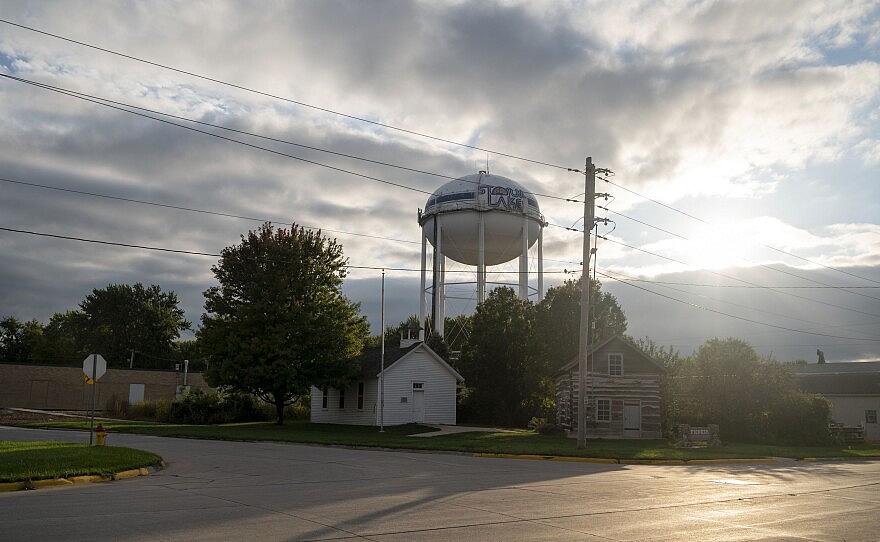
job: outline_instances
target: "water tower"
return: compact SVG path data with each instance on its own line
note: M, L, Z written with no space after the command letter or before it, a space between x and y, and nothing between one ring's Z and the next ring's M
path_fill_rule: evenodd
M482 302L486 295L486 267L502 264L520 258L517 285L520 298L527 299L534 294L539 301L543 296L543 265L542 242L543 228L546 224L534 195L512 179L481 172L451 181L438 188L427 200L424 211L419 211L418 220L422 229L420 303L420 322L424 324L427 314L427 293L431 294L431 320L434 331L443 336L446 294L446 258L465 265L476 267L476 283L477 301ZM529 285L528 249L537 242L537 286L533 288ZM430 289L427 284L427 245L429 241L433 248L432 279ZM419 337L424 340L424 329Z

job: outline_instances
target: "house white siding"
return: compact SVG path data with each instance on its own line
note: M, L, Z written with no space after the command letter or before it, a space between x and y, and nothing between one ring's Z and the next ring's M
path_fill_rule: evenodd
M399 359L385 370L385 401L384 424L391 425L413 423L416 418L415 405L413 395L413 383L422 383L422 392L424 400L424 423L443 424L456 424L457 377L444 363L440 362L426 346L420 345ZM358 384L354 382L346 388L344 408L339 409L339 390L328 388L327 407L323 407L323 391L312 386L311 409L311 421L317 423L331 423L361 425L379 425L379 382L378 378L364 380L364 409L357 409L357 398Z
M880 396L854 396L828 395L827 398L831 401L832 407L831 417L834 422L842 423L848 426L861 426L865 428L865 441L880 442L880 423L866 423L866 410L876 411L880 416Z
M421 348L417 348L399 361L386 371L385 395L385 423L389 426L414 422L413 382L423 382L424 396L425 423L448 424L456 424L456 377L428 352ZM406 402L401 401L405 398Z
M322 403L323 394L321 390L313 386L311 400L311 421L317 423L332 423L356 425L376 425L378 418L378 379L364 380L364 403L362 409L358 409L358 381L354 382L346 388L344 409L339 409L339 390L332 388L328 388L328 397L327 408L323 408Z

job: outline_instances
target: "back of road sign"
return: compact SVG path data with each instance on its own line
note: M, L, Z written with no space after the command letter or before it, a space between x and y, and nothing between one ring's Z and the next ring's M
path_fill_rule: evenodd
M106 360L99 354L90 354L83 362L83 371L86 384L92 384L103 376L106 372Z

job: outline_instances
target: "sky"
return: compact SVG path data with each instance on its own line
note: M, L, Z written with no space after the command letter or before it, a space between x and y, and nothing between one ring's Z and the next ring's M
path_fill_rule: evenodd
M257 94L0 23L0 73L196 120L456 178L485 169L514 179L536 193L573 197L584 191L583 175L505 156L509 154L578 169L587 157L614 172L614 185L598 180L597 191L612 195L596 215L615 221L599 228L598 267L604 287L617 297L629 320L628 332L689 353L709 337L737 336L777 359L813 359L819 347L829 361L880 359L880 53L880 7L870 1L610 2L400 2L267 2L257 9L250 2L3 2L0 19L288 99ZM159 207L28 186L22 182L398 239L406 242L335 233L352 265L419 268L418 208L446 179L241 135L232 137L284 153L414 188L402 188L197 133L7 79L0 79L0 177L20 183L0 182L0 227L108 241L216 253L259 222ZM216 258L154 252L0 231L0 314L45 320L54 312L72 309L94 287L138 281L177 291L190 321L198 322ZM569 277L581 258L581 235L549 226L543 236L547 288ZM387 273L387 323L418 312L418 273L398 271ZM379 329L379 273L353 269L343 289ZM570 227L584 214L581 204L538 197L547 222ZM497 152L476 151L295 104L293 100ZM490 269L490 280L508 281L514 262ZM472 312L474 300L449 300L448 313ZM456 297L473 297L473 286L460 286ZM458 263L448 269L470 277ZM626 284L610 277L645 280Z

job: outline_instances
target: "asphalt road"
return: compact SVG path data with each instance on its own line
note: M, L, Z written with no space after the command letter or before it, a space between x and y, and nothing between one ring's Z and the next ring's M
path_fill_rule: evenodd
M151 450L164 456L169 467L151 476L115 482L0 494L0 540L347 540L405 541L534 540L640 541L644 540L731 541L775 540L880 541L880 462L791 463L759 466L634 466L476 458L458 455L353 450L288 444L220 442L113 434L110 443ZM84 440L85 433L0 428L0 440Z

